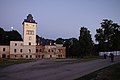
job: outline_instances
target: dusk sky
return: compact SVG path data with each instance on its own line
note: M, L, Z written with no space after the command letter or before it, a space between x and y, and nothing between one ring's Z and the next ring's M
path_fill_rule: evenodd
M88 28L91 32L93 38L96 32L96 29L100 28L100 23L101 23L103 19L110 19L114 21L116 23L120 24L120 0L0 0L0 27L4 28L6 30L11 30L11 27L14 27L14 29L19 31L21 35L23 30L22 23L25 18L26 20L26 18L28 14L32 14L33 16L33 17L38 24L37 25L37 34L42 37L52 39L56 39L60 37L63 38L69 38L74 37L78 39L80 31L79 33L80 28L84 26Z

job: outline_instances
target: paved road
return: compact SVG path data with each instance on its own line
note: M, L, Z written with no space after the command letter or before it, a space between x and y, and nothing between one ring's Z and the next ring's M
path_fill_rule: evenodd
M79 63L69 64L66 62L57 62L50 60L51 61L47 60L39 60L41 61L27 63L21 64L10 66L6 68L0 70L0 80L72 80L87 74L97 70L113 64L120 62L120 57L116 57L115 60L115 62L111 63L109 59L103 59L95 60L87 62L83 62Z

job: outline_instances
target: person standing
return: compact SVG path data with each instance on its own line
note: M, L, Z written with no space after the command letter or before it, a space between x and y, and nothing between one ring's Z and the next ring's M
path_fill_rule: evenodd
M106 53L105 55L104 53L104 59L108 58L107 57Z
M114 60L114 54L110 53L111 62L115 61Z

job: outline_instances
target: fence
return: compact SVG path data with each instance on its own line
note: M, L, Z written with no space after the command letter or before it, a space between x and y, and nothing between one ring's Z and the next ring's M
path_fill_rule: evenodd
M116 56L119 56L120 55L120 51L113 51L109 52L99 52L99 56L104 56L105 53L107 56L110 56L110 52L111 53Z

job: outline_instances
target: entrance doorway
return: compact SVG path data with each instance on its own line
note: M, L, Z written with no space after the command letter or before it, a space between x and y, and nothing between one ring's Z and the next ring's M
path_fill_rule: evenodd
M50 55L50 58L52 58L52 55Z
M6 55L4 54L2 54L2 58L6 58Z
M42 60L44 57L44 55L42 55Z

